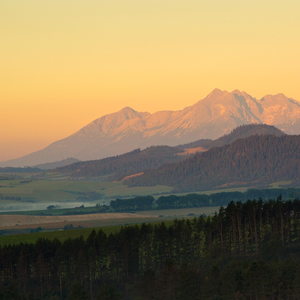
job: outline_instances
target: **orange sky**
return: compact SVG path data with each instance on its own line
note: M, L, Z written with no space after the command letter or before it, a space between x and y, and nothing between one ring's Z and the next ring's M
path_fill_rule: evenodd
M54 141L68 136L98 117L118 110L125 106L129 106L139 111L179 110L203 98L215 88L231 91L235 89L243 90L258 99L267 94L281 93L300 101L300 17L300 0L292 0L151 0L0 0L0 127L0 161L18 157L42 148Z

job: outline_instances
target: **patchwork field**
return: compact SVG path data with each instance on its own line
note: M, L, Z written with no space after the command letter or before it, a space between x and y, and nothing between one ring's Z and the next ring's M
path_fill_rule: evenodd
M118 230L125 225L129 225L145 223L155 223L163 221L167 224L171 224L175 218L181 219L182 218L193 218L203 214L208 215L214 214L214 212L220 207L203 207L201 208L175 209L146 211L142 211L137 214L122 213L106 214L95 214L75 216L38 216L16 215L1 215L0 218L1 230L6 230L13 229L15 233L24 229L33 229L38 227L42 227L43 231L38 233L23 234L19 234L0 236L0 245L9 244L9 243L34 242L40 237L52 239L57 238L63 241L68 238L78 237L82 235L86 238L90 233L93 227L97 230L102 229L105 233L109 234ZM63 226L70 225L71 223L75 229L80 226L89 228L76 229L70 230L62 230ZM12 226L6 226L12 224Z
M162 186L160 185L152 187L129 187L120 182L108 182L86 181L53 180L36 180L26 183L21 183L23 180L0 180L0 194L3 198L12 196L21 197L21 202L44 202L55 201L59 202L72 201L76 201L80 195L79 193L90 192L95 192L101 194L102 199L108 198L125 197L151 195L170 194L173 188L169 186ZM225 189L221 191L229 191L233 190L238 191L244 191L248 188L236 188L232 189ZM205 193L220 192L221 190L202 191L198 193ZM4 202L2 199L0 203Z
M84 203L85 202L91 202L95 204L100 202L109 204L109 201L118 197L130 197L139 195L140 196L167 193L171 193L172 187L165 186L145 187L137 187L131 188L125 185L121 182L108 182L86 181L52 180L34 180L24 183L24 180L19 179L17 180L0 180L0 197L4 198L0 200L0 210L11 208L17 210L21 210L26 208L31 209L38 204L44 204L37 207L34 209L45 209L47 204L64 203L70 203L69 207L73 207L78 204L72 205L72 202ZM93 193L97 195L94 197L84 196L89 193ZM20 200L12 199L18 197L22 198ZM68 207L68 205L64 205L64 207Z
M203 214L210 215L217 211L219 207L208 207L190 208L178 209L156 210L140 211L137 213L106 213L86 214L62 216L48 216L26 215L0 215L0 229L35 228L39 226L45 229L56 228L62 228L67 224L75 224L86 227L101 226L107 226L121 224L140 222L148 222L148 219L154 220L159 217L164 218L191 217L198 216Z
M40 226L49 223L56 223L80 221L103 220L110 220L126 218L140 218L147 219L149 215L142 215L126 213L100 213L98 214L77 215L65 216L43 216L21 215L1 215L0 220L0 229L7 227L17 226L40 225Z
M109 205L111 200L118 198L152 195L156 198L162 195L166 196L172 194L172 187L159 185L151 187L129 187L120 182L79 181L74 181L62 179L58 181L58 174L52 178L37 180L29 174L22 174L22 176L15 174L18 179L4 180L0 180L0 211L17 211L40 210L45 210L50 205L57 205L61 208L74 208L83 205L86 207L95 207L96 204ZM199 194L208 194L224 192L231 192L235 191L244 192L250 187L242 187L238 188L227 188L216 190L211 190L195 192ZM289 186L292 181L280 181L267 186L270 188ZM186 193L177 193L178 196L188 194Z
M108 235L115 232L120 230L122 226L130 225L132 224L119 224L121 225L104 226L98 227L100 226L95 226L91 228L85 228L69 230L51 231L46 231L35 233L23 234L19 234L4 236L0 236L0 246L7 244L18 244L27 242L28 243L33 243L39 238L46 238L52 240L56 238L63 241L69 238L74 238L82 236L86 239L93 229L97 231L101 229ZM165 220L157 219L153 220L149 219L148 218L147 223L159 224L160 222L164 221L167 227L173 224L175 220ZM142 223L141 221L138 225Z

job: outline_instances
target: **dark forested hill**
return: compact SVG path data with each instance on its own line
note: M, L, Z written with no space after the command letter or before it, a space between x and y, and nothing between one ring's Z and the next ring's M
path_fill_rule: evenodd
M73 158L69 158L59 161L52 162L43 164L36 165L35 167L43 170L48 170L61 167L72 164L73 163L80 162L80 160Z
M52 170L56 172L69 173L71 177L75 178L86 177L90 178L95 177L103 177L103 180L119 180L126 176L142 172L147 169L157 168L164 164L182 161L187 157L176 155L182 151L174 147L164 146L154 146L143 150L137 149L131 152L126 153L122 155L111 157L99 160L94 160L74 163L70 165Z
M70 174L70 178L78 178L82 177L87 178L102 177L102 180L119 180L126 176L143 172L148 169L152 169L157 168L165 164L180 162L186 159L186 156L181 156L177 154L187 148L200 147L207 149L231 143L237 139L247 137L256 134L271 134L279 136L284 134L282 132L273 126L259 124L257 125L249 125L241 126L231 132L230 134L213 141L209 140L200 140L193 143L177 146L179 147L159 146L153 146L143 150L137 149L131 152L126 153L122 155L110 157L104 159L78 162L65 166L54 169L56 171Z
M203 139L186 144L180 145L176 147L182 150L192 148L201 147L205 149L209 149L215 147L220 147L224 145L229 144L233 142L238 139L245 138L254 135L270 135L281 136L285 134L276 127L264 124L251 124L249 125L243 125L236 128L229 134L223 136L215 140Z
M205 190L213 188L221 188L233 186L261 185L280 180L291 180L299 177L300 165L300 136L291 136L285 135L280 137L268 135L256 135L243 139L239 139L231 144L216 148L213 148L204 153L198 154L184 161L163 166L156 170L151 170L147 171L141 176L129 179L126 183L132 186L151 186L159 184L174 186L176 191L188 191Z

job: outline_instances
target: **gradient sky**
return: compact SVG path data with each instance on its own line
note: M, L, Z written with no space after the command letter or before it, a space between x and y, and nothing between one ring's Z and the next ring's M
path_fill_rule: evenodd
M300 0L124 0L0 0L0 161L18 157L40 149L54 141L66 137L97 118L127 106L139 111L178 110L193 104L207 95L215 88L231 91L235 89L243 90L257 98L270 94L281 93L300 101Z

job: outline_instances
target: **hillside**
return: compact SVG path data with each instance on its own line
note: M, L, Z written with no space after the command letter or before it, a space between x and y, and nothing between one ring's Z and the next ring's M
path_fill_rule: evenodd
M70 136L55 142L43 149L20 158L0 163L0 167L11 166L15 167L30 166L61 160L71 157L81 160L93 160L122 154L138 148L144 149L153 145L165 145L172 146L189 143L201 139L216 139L230 132L238 126L245 124L251 124L255 123L272 125L289 134L300 134L300 103L282 94L274 95L268 95L259 100L246 93L236 90L229 92L216 89L203 99L190 106L178 111L159 111L152 114L148 112L139 112L127 106L119 111L100 117Z
M54 169L53 172L67 173L72 178L94 178L96 177L105 181L120 180L124 177L130 175L142 172L147 169L152 169L157 168L164 164L181 161L187 158L178 155L176 155L182 151L174 147L162 146L154 146L143 150L137 149L131 152L120 155L99 160L95 160L83 162L79 162L60 168Z
M209 149L215 147L220 147L224 145L229 144L240 138L245 138L254 135L270 135L281 136L285 134L276 127L264 124L250 124L248 125L243 125L236 128L230 133L219 138L215 140L203 139L189 143L177 146L177 148L182 150L192 148L201 147L205 149Z
M239 139L231 144L216 148L213 148L205 152L196 155L182 162L166 165L154 170L149 170L139 177L129 179L126 183L132 186L152 186L158 184L173 186L176 191L195 191L228 187L262 185L281 180L293 180L299 178L300 164L300 136L287 136L256 135L243 139Z
M43 164L36 165L35 167L43 170L48 170L61 167L72 164L73 163L79 162L80 160L73 158L68 158L63 160L52 162L51 162Z
M175 147L161 146L153 146L141 151L140 149L118 156L106 158L101 160L95 160L75 163L56 169L52 171L67 174L72 178L98 178L106 181L119 180L126 176L137 174L143 172L148 169L155 169L165 164L177 162L185 160L188 155L193 155L193 153L182 152L185 148L182 146ZM207 142L205 148L207 149L215 146L227 144L232 142L239 138L243 138L255 134L265 134L284 135L281 131L272 126L257 124L241 126L233 130L231 133L213 141ZM183 153L183 156L178 155Z

